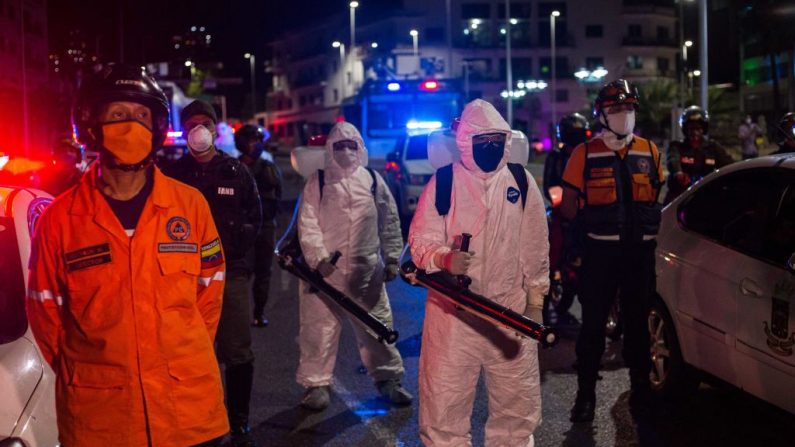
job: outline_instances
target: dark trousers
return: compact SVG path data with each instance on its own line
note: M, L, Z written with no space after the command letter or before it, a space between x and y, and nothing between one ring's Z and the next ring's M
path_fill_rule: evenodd
M581 272L580 300L582 305L582 324L576 346L578 366L578 381L580 393L593 398L601 360L605 347L605 327L609 311L617 293L624 327L623 358L630 371L630 377L633 384L647 384L651 367L649 337L647 326L648 313L655 285L655 252L656 242L650 241L634 244L587 239Z
M254 302L253 317L260 320L263 317L264 309L267 303L271 277L271 270L274 253L274 248L275 226L273 221L266 221L263 225L260 233L255 243L255 253L256 257L254 274L253 297Z
M251 393L253 384L253 364L254 356L251 347L251 336L249 323L251 290L252 286L251 275L244 272L232 271L227 273L224 291L222 311L216 337L216 353L220 363L225 364L225 377L227 409L230 424L233 431L248 426L248 419Z

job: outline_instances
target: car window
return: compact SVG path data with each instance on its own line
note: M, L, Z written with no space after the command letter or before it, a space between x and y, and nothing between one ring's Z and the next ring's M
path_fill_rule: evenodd
M732 173L716 179L696 191L679 208L678 219L685 228L703 235L712 240L754 257L764 257L767 244L767 231L772 222L783 193L780 176L772 169L757 169Z
M783 267L787 267L787 262L795 251L795 173L788 173L788 180L783 187L783 191L777 204L775 204L775 214L768 228L765 232L765 237L763 245L763 256L772 262Z
M409 137L405 159L408 160L419 160L428 158L427 150L428 138L428 134L422 134Z
M8 343L17 339L23 335L27 328L27 323L25 307L25 287L24 278L13 219L6 217L0 217L0 261L0 344Z

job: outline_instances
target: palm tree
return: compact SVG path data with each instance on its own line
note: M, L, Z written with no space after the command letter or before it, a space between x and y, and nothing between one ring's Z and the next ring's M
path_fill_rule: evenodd
M676 82L668 79L660 79L638 85L640 106L636 118L636 128L646 137L657 141L670 139L670 126L671 112L677 103L678 89Z

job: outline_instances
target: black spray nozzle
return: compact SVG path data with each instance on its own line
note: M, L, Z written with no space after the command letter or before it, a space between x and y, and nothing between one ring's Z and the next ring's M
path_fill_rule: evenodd
M472 235L468 233L462 233L461 237L461 241L460 252L468 252L471 239ZM458 284L460 287L467 288L470 286L472 281L471 278L466 275L459 275L457 278Z

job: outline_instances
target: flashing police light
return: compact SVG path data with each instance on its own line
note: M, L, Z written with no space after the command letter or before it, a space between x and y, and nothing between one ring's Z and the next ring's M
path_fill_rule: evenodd
M421 121L411 120L406 124L406 128L412 130L420 129L425 130L431 130L438 129L442 127L442 123L439 121Z
M167 133L167 137L170 138L180 138L183 136L183 132L181 131L168 131Z
M391 82L387 84L387 89L392 92L396 92L401 90L401 86L399 83L395 82Z
M439 84L438 82L433 80L428 80L419 85L421 89L427 91L435 91L439 89Z

